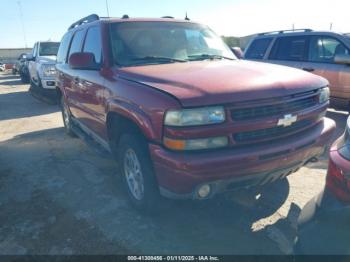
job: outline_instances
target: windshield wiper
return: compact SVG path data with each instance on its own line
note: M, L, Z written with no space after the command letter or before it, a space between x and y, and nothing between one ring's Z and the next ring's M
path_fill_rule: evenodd
M143 57L136 57L131 60L136 61L158 61L175 62L187 62L188 60L179 59L175 58L168 57L156 56L147 56Z
M196 55L191 55L187 57L192 58L194 58L190 60L206 60L210 59L208 60L220 59L235 60L234 58L230 58L225 56L220 55L208 54L200 54Z

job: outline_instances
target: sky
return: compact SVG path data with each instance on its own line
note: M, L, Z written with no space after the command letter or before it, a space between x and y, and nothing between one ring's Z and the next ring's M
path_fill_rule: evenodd
M220 35L231 36L244 36L261 32L285 29L298 28L311 28L317 30L329 30L332 22L332 30L345 33L350 32L349 14L350 6L350 0L236 0L125 0L107 0L108 2L110 16L117 17L127 14L131 17L158 17L169 15L178 18L184 18L187 11L190 19L208 25ZM81 18L93 13L103 16L107 16L106 0L0 0L0 48L32 47L35 42L41 40L50 40L59 41L70 25ZM20 7L23 15L23 27L21 22Z

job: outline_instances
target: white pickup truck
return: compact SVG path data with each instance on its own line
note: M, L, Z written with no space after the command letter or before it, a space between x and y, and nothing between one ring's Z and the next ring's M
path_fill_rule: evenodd
M56 62L56 58L60 42L36 42L33 48L32 52L27 58L28 62L28 67L30 78L31 87L36 90L40 92L46 92L55 91L56 85L56 71L55 66Z

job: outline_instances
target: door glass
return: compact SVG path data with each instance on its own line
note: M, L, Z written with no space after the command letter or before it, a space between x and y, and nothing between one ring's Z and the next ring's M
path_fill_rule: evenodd
M58 51L57 58L57 63L65 63L67 58L68 49L71 38L72 33L71 32L67 32L69 33L65 34L61 41L61 43Z
M86 52L93 53L95 58L95 62L98 64L101 64L102 60L102 48L101 41L100 28L95 26L95 27L90 28L88 31L85 42L83 52Z
M306 37L301 37L297 36L299 37L283 37L278 39L274 45L273 49L270 56L270 59L282 60L293 61L304 61L305 54L306 48Z
M264 38L266 39L262 39L254 40L253 42L249 47L246 53L245 54L245 58L250 59L263 59L264 56L272 40L271 38Z
M86 31L80 30L82 31L77 31L74 36L72 41L69 53L69 56L74 53L81 52L82 48L82 44L84 36L84 32Z
M340 55L349 54L349 52L343 44L337 40L333 38L327 37L313 36L315 37L312 37L310 42L309 61L311 62L334 63L334 59L336 55Z

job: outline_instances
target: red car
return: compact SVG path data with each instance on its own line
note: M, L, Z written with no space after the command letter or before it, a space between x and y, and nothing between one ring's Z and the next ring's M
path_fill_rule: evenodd
M343 136L335 142L330 151L329 165L325 190L306 204L299 217L299 232L296 247L297 253L310 254L345 254L350 255L350 163L350 117L347 123L347 127Z
M64 123L68 133L82 133L87 134L115 155L128 192L133 203L141 209L156 208L155 202L160 195L180 199L205 199L226 191L263 185L282 179L317 157L323 154L335 128L335 122L324 117L329 103L329 92L328 83L325 79L296 69L247 61L239 60L215 33L206 26L194 22L169 18L149 19L133 19L126 16L120 19L101 19L96 15L91 15L73 24L62 39L57 58L58 93L61 100Z

